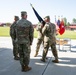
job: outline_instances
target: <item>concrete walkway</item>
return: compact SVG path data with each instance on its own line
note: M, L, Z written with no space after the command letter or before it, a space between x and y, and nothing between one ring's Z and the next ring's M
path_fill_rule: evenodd
M36 57L34 57L36 45L37 39L34 39L33 44L31 47L32 51L31 49L31 57L29 66L33 67L31 68L33 69L27 72L21 72L21 69L20 62L13 59L12 46L12 42L10 37L0 37L0 75L75 75L76 73L76 43L75 45L76 41L76 40L72 40L72 42L71 51L66 51L68 52L62 51L64 50L60 51L58 49L58 54L60 63L53 63L51 62L54 58L52 54L50 48L47 56L48 58L44 64L42 61L40 61L42 54L43 48L42 44L39 52L39 55Z

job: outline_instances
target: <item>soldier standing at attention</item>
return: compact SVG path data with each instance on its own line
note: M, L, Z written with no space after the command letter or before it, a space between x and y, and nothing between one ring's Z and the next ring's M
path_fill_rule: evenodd
M52 62L57 63L59 63L58 58L58 56L56 46L56 36L55 38L56 34L56 28L55 24L51 23L50 21L50 17L48 16L47 15L44 19L46 23L42 30L42 34L44 35L44 48L42 57L41 61L45 62L46 57L49 47L51 47L52 52L55 58L55 60L52 60Z
M38 31L38 37L36 49L36 52L34 56L35 58L38 54L41 43L43 43L43 37L44 39L42 32L42 23L38 23L36 30Z
M14 58L15 60L19 60L19 58L18 53L19 55L18 48L18 44L16 42L16 34L15 36L16 32L15 34L16 27L17 21L18 23L19 17L18 16L14 16L14 21L10 28L10 35L12 39L13 48L13 52Z
M17 35L17 42L19 46L19 50L20 62L23 73L24 72L31 70L32 68L28 66L30 61L30 57L31 47L33 40L33 34L34 30L33 26L31 22L27 20L27 12L26 11L22 11L21 14L21 18L22 16L21 20L18 21L17 26L17 31L16 29Z

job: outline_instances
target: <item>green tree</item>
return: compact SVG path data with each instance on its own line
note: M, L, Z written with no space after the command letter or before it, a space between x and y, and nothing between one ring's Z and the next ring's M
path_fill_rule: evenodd
M64 25L67 26L67 21L66 17L63 18L64 21Z
M12 24L8 22L7 24L6 22L6 26L10 27L11 25Z
M68 21L67 26L70 26L70 23Z
M74 23L76 23L76 19L74 17L72 21Z

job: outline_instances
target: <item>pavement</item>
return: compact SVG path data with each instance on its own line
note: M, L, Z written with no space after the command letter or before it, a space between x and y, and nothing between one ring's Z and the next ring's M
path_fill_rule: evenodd
M42 56L43 46L41 45L39 53L37 57L34 57L36 46L37 39L35 37L33 43L31 47L30 61L29 66L33 67L31 68L33 69L27 72L21 72L21 69L20 62L13 59L13 55L12 48L13 48L11 38L9 37L0 37L0 75L75 75L76 73L76 43L75 45L76 41L76 40L71 40L71 50L63 51L65 50L58 50L59 62L60 63L53 63L52 61L54 58L51 52L50 47L47 55L48 58L45 63L41 61L40 60Z

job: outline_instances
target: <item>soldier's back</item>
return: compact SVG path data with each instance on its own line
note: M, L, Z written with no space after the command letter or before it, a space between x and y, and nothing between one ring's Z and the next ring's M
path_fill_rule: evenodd
M28 43L29 41L29 34L31 25L32 25L30 21L23 19L21 19L17 24L17 35L18 43Z
M55 38L56 39L54 35L55 29L55 25L52 23L46 23L46 30L44 36L44 40L45 42L49 41L51 43L55 42Z

